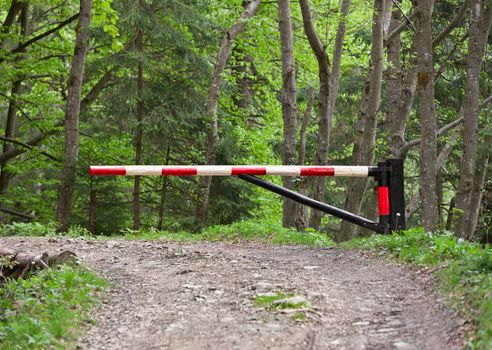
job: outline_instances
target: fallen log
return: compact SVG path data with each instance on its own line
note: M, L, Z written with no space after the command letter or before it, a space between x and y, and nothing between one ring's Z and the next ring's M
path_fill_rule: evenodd
M76 261L76 254L70 251L64 251L58 254L50 254L46 252L40 254L18 251L17 252L7 248L0 247L0 287L8 278L15 279L21 279L26 277L29 272L52 267L59 264L71 263Z

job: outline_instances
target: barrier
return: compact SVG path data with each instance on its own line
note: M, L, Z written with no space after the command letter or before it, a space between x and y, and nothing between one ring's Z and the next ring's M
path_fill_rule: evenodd
M300 203L322 211L378 233L388 233L405 229L404 179L402 159L390 159L373 166L237 166L223 165L201 166L150 166L146 165L124 166L91 166L89 172L91 176L234 176ZM357 177L373 177L378 183L377 191L378 197L379 223L363 217L312 199L298 193L256 177L262 175L295 176L334 176Z

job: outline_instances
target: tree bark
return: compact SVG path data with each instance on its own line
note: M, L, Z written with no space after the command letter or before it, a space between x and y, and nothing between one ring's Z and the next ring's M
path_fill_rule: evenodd
M315 163L319 165L324 165L328 164L328 155L332 125L332 121L335 110L336 97L338 89L340 72L341 58L346 27L346 19L350 5L350 0L343 0L341 7L341 17L338 25L332 62L334 63L330 71L330 66L326 48L317 35L312 19L311 11L308 0L301 0L300 3L303 20L305 34L316 57L318 62L318 70L320 83L319 98L318 102L319 106L320 115L315 158ZM314 177L311 179L313 190L313 199L320 201L324 201L326 181L326 177ZM319 230L321 219L323 213L316 210L312 210L309 226Z
M158 222L156 227L158 231L162 230L164 218L165 201L167 192L167 188L169 180L169 176L163 176L162 179L161 195L160 200L158 212ZM170 151L171 149L168 145L166 154L165 165L169 165L170 157Z
M7 117L4 136L6 138L15 139L17 135L17 118L18 96L21 92L23 79L19 78L12 82L11 94L7 113ZM0 195L7 192L9 182L13 175L6 169L7 162L3 160L0 164ZM28 3L21 3L19 6L20 13L19 18L21 29L21 36L25 38L28 34ZM14 147L11 142L4 141L3 150L2 154L13 149ZM23 58L19 56L15 61L17 62ZM10 19L7 17L5 22L9 23ZM16 1L13 1L12 6L13 8Z
M404 131L400 132L400 125L404 116L399 113L399 104L401 100L402 84L402 72L400 52L401 50L401 38L399 33L391 38L393 39L387 41L388 68L387 71L387 113L386 117L387 125L389 125L390 144L391 154L393 158L399 148L399 144L404 140ZM390 32L394 31L400 23L401 13L398 9L394 9L392 15L390 26Z
M88 229L91 234L95 234L96 232L97 209L97 191L93 183L92 177L90 180L89 208L88 213L89 222Z
M422 223L424 228L428 231L434 231L439 223L438 206L438 202L436 190L436 178L437 174L436 170L437 152L437 127L436 112L434 102L434 77L433 62L432 39L432 20L433 0L415 0L414 5L416 13L416 35L415 42L417 53L417 84L419 95L419 111L422 137L419 162L420 168L420 196L422 204Z
M477 163L477 169L475 175L473 186L472 198L469 210L468 220L465 228L464 237L469 240L473 239L475 232L479 219L482 204L483 192L485 181L487 175L487 171L492 159L489 151L479 157ZM490 145L490 137L486 144Z
M61 177L61 183L59 188L58 201L56 211L56 217L60 231L66 231L70 225L71 219L73 196L75 182L78 153L79 119L81 94L84 72L84 68L88 45L89 30L91 19L91 12L92 0L81 0L79 22L77 28L74 52L68 84L68 93L65 114L65 134L64 157L64 165Z
M4 21L0 30L1 35L2 33L2 38L0 38L0 49L4 47L4 42L3 41L5 36L9 33L18 13L25 7L25 3L21 1L17 0L12 0L8 11Z
M218 139L218 124L217 111L220 92L220 87L222 79L221 75L225 69L228 60L231 54L232 46L238 34L243 31L248 21L256 12L260 4L260 0L252 0L244 4L244 10L237 22L227 30L223 37L212 76L211 84L208 91L207 112L209 123L207 130L207 137L205 159L205 165L211 165L215 164L215 149ZM200 225L204 225L207 219L210 193L211 177L201 177L197 192L198 203L195 212L195 219Z
M278 10L280 39L282 59L282 90L281 97L283 121L283 136L282 155L283 165L290 165L295 164L296 160L296 127L297 121L296 86L296 77L293 41L293 31L291 21L291 17L290 0L278 0ZM282 223L284 227L295 227L295 217L297 205L294 201L284 198L283 203L283 214ZM283 177L283 186L288 189L294 189L294 183L292 177Z
M143 98L143 89L144 85L143 70L143 65L140 58L137 67L137 91L136 114L135 146L135 164L139 166L142 162L143 117L145 112L145 108ZM140 210L140 176L135 176L134 180L133 197L133 201L132 205L133 209L133 230L139 230L141 225ZM137 49L139 55L143 55L144 42L143 41L143 32L141 28L138 28L135 43L136 51Z
M7 119L5 129L5 138L15 139L17 131L17 98L20 93L21 89L21 80L17 80L12 83L11 95L8 108L7 115ZM5 161L0 163L0 195L7 192L8 185L12 175L6 170L7 162ZM7 152L14 148L13 144L7 141L4 141L3 148L3 153Z
M370 165L374 162L375 152L377 117L379 109L381 97L381 89L384 57L383 42L383 34L385 13L391 9L386 0L374 0L374 6L371 44L372 42L369 74L362 95L361 106L356 129L353 154L353 165ZM368 178L350 178L347 183L347 192L345 210L356 214L360 214L362 201L368 182ZM340 230L337 235L337 241L344 241L349 240L355 237L357 233L357 227L343 220Z
M64 251L58 254L49 254L45 252L41 254L37 254L26 252L18 252L8 249L0 247L0 258L6 262L0 263L0 288L7 279L7 278L16 279L20 279L25 278L30 271L43 269L54 266L58 264L72 263L76 261L76 254L70 251Z
M306 160L305 161L306 145L306 137L307 129L312 111L314 100L314 91L313 87L308 89L307 104L306 109L303 115L300 132L299 139L299 165L304 165ZM304 231L308 227L309 223L309 212L307 207L303 205L298 205L297 211L295 225L298 231ZM300 181L298 185L298 192L303 195L307 196L309 192L309 187L308 178L304 177Z
M449 139L440 151L436 161L436 175L440 172L445 162L448 158L451 153L456 141L458 137L458 133L454 129L449 138ZM421 201L420 198L420 191L419 189L410 200L407 205L405 209L406 217L409 218L413 215L418 208ZM436 191L436 195L438 194Z
M480 108L479 104L480 82L480 73L492 19L492 6L488 7L485 0L471 0L470 15L470 34L468 48L468 52L466 73L464 85L465 94L463 104L464 117L463 134L463 140L467 140L463 143L463 157L461 158L460 177L456 199L456 207L460 213L454 217L455 232L458 237L467 238L466 229L467 225L471 227L469 222L470 216L470 209L472 198L477 156L478 132L478 120Z

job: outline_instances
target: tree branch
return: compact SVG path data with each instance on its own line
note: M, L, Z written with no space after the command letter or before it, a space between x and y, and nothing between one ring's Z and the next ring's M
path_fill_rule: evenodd
M28 149L32 149L36 147L35 146L18 140L7 137L1 136L0 134L0 140L11 143L15 144ZM40 150L38 152L49 158L58 162L60 162L60 160L59 159L44 151Z
M17 211L7 208L0 206L0 211L3 212L8 213L8 214L21 217L31 220L35 218L34 216Z
M463 110L461 110L457 119L449 123L438 129L437 134L438 137L450 130L454 129L459 126L460 126L464 119L464 114ZM411 148L416 146L420 144L422 138L418 138L413 140L406 142L401 148L400 154L405 154ZM492 100L492 95L488 96L480 105L480 109L486 107Z
M432 43L432 47L434 48L442 42L446 36L454 30L454 29L462 24L462 21L470 4L470 0L465 0L461 7L456 15L446 28L445 28L433 39Z
M55 27L30 39L25 42L19 44L17 47L9 52L13 54L21 52L26 48L32 44L42 39L59 30L65 26L69 24L78 18L79 14L77 13L71 17L61 22ZM5 61L5 58L1 58L0 61L1 62Z

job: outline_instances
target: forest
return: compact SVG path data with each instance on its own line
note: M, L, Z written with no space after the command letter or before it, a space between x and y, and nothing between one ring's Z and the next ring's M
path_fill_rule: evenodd
M89 165L221 165L372 165L389 158L404 159L407 227L422 227L427 231L445 230L467 240L491 242L492 180L490 166L492 79L491 21L492 5L488 0L399 1L379 0L220 1L67 0L2 0L0 8L0 137L2 145L0 156L0 221L5 224L20 222L55 223L59 232L77 226L102 235L144 228L197 231L206 226L250 220L281 222L284 227L324 232L339 242L367 234L355 226L297 204L232 177L89 177ZM364 178L288 177L266 177L271 181L364 217L377 218L375 184Z

